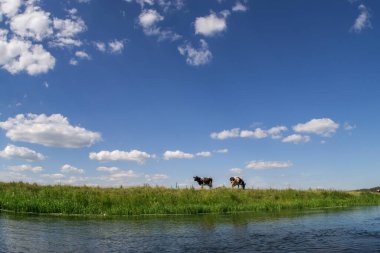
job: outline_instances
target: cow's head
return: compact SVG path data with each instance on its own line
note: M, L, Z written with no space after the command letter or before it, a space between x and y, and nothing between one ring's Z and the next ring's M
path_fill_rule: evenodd
M194 179L194 181L198 182L202 179L200 177L196 176L192 178Z
M230 181L232 184L235 180L235 177L230 177Z

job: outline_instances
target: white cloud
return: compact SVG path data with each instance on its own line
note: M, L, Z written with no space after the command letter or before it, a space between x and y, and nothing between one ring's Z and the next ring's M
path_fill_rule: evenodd
M277 127L273 127L266 131L270 136L271 134L271 138L274 139L280 139L282 136L282 132L284 132L288 130L289 129L285 126L275 126Z
M240 136L240 129L238 128L233 128L235 129L228 130L224 130L220 132L215 132L210 134L210 137L214 139L218 139L223 140L229 138L235 138Z
M68 119L60 114L52 114L50 117L43 114L38 115L34 114L19 114L12 118L8 118L7 121L0 122L0 127L6 131L6 136L13 141L20 141L39 144L49 147L78 148L92 145L96 142L101 140L101 136L100 133L90 131L80 127L70 125Z
M70 59L69 64L74 66L78 65L78 60L74 59Z
M1 0L0 3L0 17L2 13L3 14L7 16L8 18L12 17L17 14L22 4L21 0Z
M7 38L8 31L0 29L0 66L8 71L13 74L25 71L30 75L35 75L48 72L49 70L54 68L55 64L55 58L40 45L33 45L31 42L15 37L9 40Z
M133 161L142 164L148 159L156 158L155 157L155 155L152 155L142 151L137 150L125 151L116 150L112 151L101 151L97 153L93 152L89 153L89 158L93 160L104 161Z
M140 177L132 170L126 170L128 171L122 170L116 170L108 175L102 176L99 178L106 181L119 181L119 182L124 180L127 178L133 178Z
M35 6L30 5L26 8L25 12L12 17L10 21L10 27L12 31L16 34L25 38L26 37L39 41L53 34L53 29L52 31L51 24L50 13L46 12Z
M293 134L291 135L290 135L286 137L282 140L282 142L287 143L293 143L308 142L310 141L310 137L309 136L305 136L298 134Z
M339 124L328 118L323 118L319 119L313 119L305 123L298 124L295 126L293 126L293 130L296 132L301 133L311 133L316 134L327 137L333 135L339 127Z
M42 177L49 178L49 179L53 179L57 180L65 178L65 175L58 173L54 173L56 174L43 174Z
M177 159L190 159L194 158L194 155L189 153L182 152L182 151L177 150L175 151L165 151L164 155L163 156L164 160Z
M19 165L17 166L9 166L8 169L15 172L20 172L29 171L35 173L43 171L43 168L40 166L23 165Z
M69 10L69 15L66 19L54 18L53 21L53 25L55 32L54 36L54 40L50 42L50 45L55 46L62 47L71 46L75 46L77 47L82 45L82 42L76 38L79 34L87 30L87 27L84 21L80 17L76 16L77 11L78 10L74 9Z
M81 59L90 59L90 56L84 51L76 51L75 54L75 56Z
M29 161L37 161L44 160L45 158L42 154L28 148L24 147L19 147L12 145L8 145L3 149L5 150L0 151L0 157L8 159L23 159Z
M367 28L372 28L371 22L370 20L371 16L366 6L362 4L360 4L358 8L360 12L359 16L356 18L355 22L351 28L351 31L357 32L358 33Z
M229 170L231 173L240 174L242 173L242 169L240 168L232 168Z
M244 5L239 1L238 0L232 8L232 11L237 12L246 12L248 10L247 6Z
M356 129L356 125L353 125L347 122L345 122L343 128L345 128L343 129L347 131L351 131L355 129Z
M106 172L113 173L120 170L119 168L115 167L99 167L95 170L102 172Z
M210 37L215 35L227 29L226 20L227 16L228 18L229 12L224 11L226 12L222 12L219 14L211 13L210 15L203 17L197 17L195 21L195 33Z
M204 157L208 157L212 156L212 153L208 151L202 151L204 152L200 152L196 153L196 156Z
M111 53L118 54L119 54L123 51L124 47L124 41L120 40L114 40L110 42L109 41L108 45Z
M146 181L150 182L153 181L157 181L167 179L169 178L169 176L165 174L154 174L152 175L145 175L145 177Z
M261 161L251 161L247 163L246 168L248 169L263 170L267 169L286 168L291 167L293 164L289 161L265 161L259 160Z
M94 44L97 50L102 51L100 52L105 52L106 50L106 44L103 42L94 42Z
M189 65L196 66L203 65L209 63L212 59L212 54L209 50L207 42L201 39L200 42L200 46L201 47L197 48L192 47L192 45L188 43L178 47L180 54L186 57L186 61Z
M227 149L220 149L213 152L218 153L223 153L221 154L225 153L224 154L229 152L229 150Z
M61 167L61 172L64 173L73 173L84 174L84 170L83 169L79 169L75 167L68 164L66 164Z
M142 27L146 29L151 27L155 25L158 22L163 20L164 18L164 17L160 15L157 11L152 9L147 9L149 10L142 10L142 11L138 18L139 19L139 23Z
M240 137L245 138L253 138L260 139L265 138L269 135L265 131L260 128L256 128L255 131L246 130L242 130L240 134Z

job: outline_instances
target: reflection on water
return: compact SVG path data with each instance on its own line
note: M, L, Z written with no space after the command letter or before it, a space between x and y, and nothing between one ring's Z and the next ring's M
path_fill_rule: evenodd
M230 215L174 216L154 217L141 217L109 219L61 218L57 217L31 216L0 214L0 252L301 252L307 249L313 252L375 252L380 250L380 207L371 207L343 210L330 210L299 212L289 212L258 214L246 213Z

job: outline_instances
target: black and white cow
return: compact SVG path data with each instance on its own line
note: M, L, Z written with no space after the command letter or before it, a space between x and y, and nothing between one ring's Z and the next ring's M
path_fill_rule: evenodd
M244 190L246 185L246 184L242 178L241 177L233 176L235 177L230 177L230 181L232 188L237 185L238 187L239 188L240 188L240 184Z
M194 178L194 181L198 182L198 184L203 188L204 185L206 185L210 187L208 188L212 188L212 184L213 180L212 178L204 177L200 177L196 176L192 178Z

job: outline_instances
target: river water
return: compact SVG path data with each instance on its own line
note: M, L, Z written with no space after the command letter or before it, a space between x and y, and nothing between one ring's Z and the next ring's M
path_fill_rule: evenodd
M0 213L0 252L230 252L303 252L307 251L312 252L380 252L380 207L366 207L362 208L331 210L321 210L317 211L259 214L218 215L151 217L107 219L95 219L13 215Z

